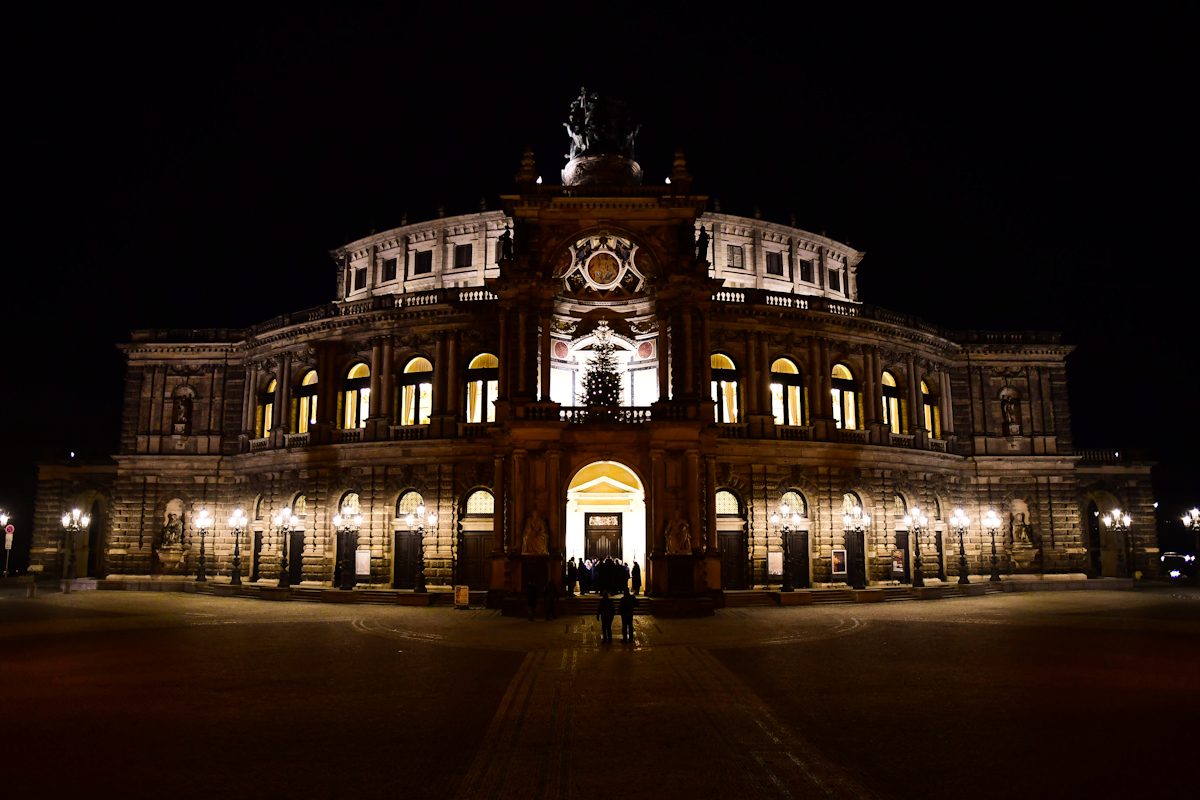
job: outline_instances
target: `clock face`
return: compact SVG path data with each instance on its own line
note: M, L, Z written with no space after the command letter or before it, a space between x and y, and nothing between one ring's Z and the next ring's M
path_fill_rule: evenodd
M554 274L564 281L564 288L570 293L598 299L615 299L632 295L642 290L645 284L645 267L651 262L639 246L624 238L603 233L583 237L575 242L555 263Z

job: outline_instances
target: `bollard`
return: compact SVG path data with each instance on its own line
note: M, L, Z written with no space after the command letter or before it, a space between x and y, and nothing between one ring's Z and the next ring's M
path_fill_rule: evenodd
M37 598L37 587L35 581L31 581L27 587L27 591L26 598Z

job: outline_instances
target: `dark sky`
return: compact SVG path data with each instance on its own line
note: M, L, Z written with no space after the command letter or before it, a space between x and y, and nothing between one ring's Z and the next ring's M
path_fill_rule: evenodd
M708 16L699 5L648 14L640 5L507 4L503 13L450 5L437 12L334 10L323 5L286 11L122 16L110 7L21 26L28 55L10 75L10 125L21 145L8 151L10 249L5 272L0 504L28 523L38 451L115 447L123 366L115 345L136 328L243 326L331 300L334 274L327 250L375 230L432 217L441 203L449 214L469 213L511 191L522 148L532 145L546 182L555 184L568 145L562 122L581 85L625 99L642 128L636 147L649 184L663 180L676 147L684 148L699 191L721 199L723 211L797 222L867 251L859 282L863 300L956 328L1061 330L1078 349L1069 361L1077 445L1144 449L1155 459L1158 496L1169 519L1200 501L1195 414L1199 392L1194 292L1185 290L1196 169L1183 122L1197 95L1187 35L1197 22L1181 5L1173 12L1004 13L1006 6L925 14L904 9L832 17L797 4L790 16L740 3Z

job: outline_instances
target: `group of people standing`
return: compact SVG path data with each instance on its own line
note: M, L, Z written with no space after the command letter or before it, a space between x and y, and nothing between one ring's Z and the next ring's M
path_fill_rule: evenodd
M642 572L639 564L635 561L631 567L624 562L607 557L602 560L582 559L577 562L573 557L568 560L566 567L566 590L568 594L573 593L577 584L581 595L606 592L610 595L620 595L630 588L635 596L639 593L642 585Z

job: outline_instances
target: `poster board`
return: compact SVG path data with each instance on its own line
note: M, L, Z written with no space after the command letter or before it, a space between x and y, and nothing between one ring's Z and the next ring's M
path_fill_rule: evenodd
M370 550L355 550L355 572L356 576L369 576L370 572Z
M470 598L468 585L455 585L454 590L454 599L456 608L465 608L469 607Z
M783 569L783 552L769 552L767 556L768 575L782 575Z
M892 554L892 573L898 575L903 575L905 571L904 566L904 550L894 550Z
M847 573L847 551L844 549L836 549L832 551L832 571L834 575L843 575Z

